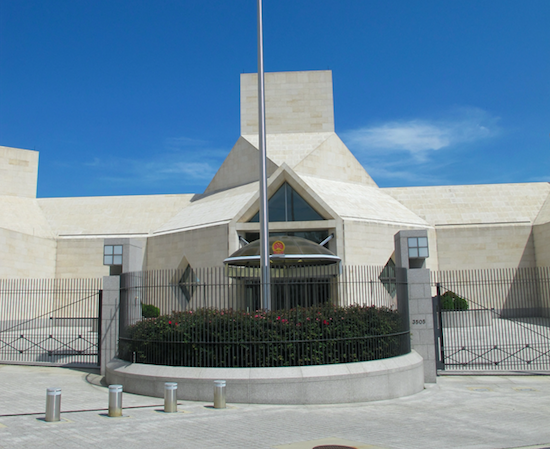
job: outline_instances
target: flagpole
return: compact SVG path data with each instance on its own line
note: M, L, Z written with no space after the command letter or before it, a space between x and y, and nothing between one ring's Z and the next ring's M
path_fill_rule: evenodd
M266 131L264 69L263 62L263 38L262 15L262 0L257 0L258 10L258 106L259 104L258 115L259 148L260 166L260 178L259 176L260 193L260 278L261 300L262 308L266 310L271 310L270 268L269 251L269 222L267 192L267 174L266 151Z

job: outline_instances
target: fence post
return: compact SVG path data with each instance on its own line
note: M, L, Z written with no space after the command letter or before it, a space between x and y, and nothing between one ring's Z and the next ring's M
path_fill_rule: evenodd
M395 243L396 267L406 271L406 287L401 289L403 295L405 291L408 299L398 298L398 304L407 301L408 305L409 325L411 336L411 348L420 354L424 360L424 381L428 383L435 383L437 375L436 360L436 352L434 334L433 305L431 290L430 270L425 267L425 261L416 254L409 252L409 239L427 239L427 231L423 230L399 231L394 237Z
M433 299L434 321L434 341L436 352L436 368L439 370L445 370L444 342L442 317L441 310L441 287L439 281L436 285L436 295Z
M120 284L120 276L105 276L103 279L103 291L101 299L101 323L99 327L101 329L100 342L100 346L99 350L101 355L100 364L100 373L105 376L107 364L115 357L117 353L119 334Z

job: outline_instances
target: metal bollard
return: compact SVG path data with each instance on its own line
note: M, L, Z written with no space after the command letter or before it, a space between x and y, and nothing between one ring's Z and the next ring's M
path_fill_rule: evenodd
M177 412L177 388L178 384L173 382L166 382L164 385L164 412L169 413Z
M226 408L226 380L215 380L214 383L214 408Z
M109 396L108 417L122 417L122 397L123 385L109 385Z
M47 388L46 408L45 413L45 422L55 422L60 421L60 414L61 392L61 388Z

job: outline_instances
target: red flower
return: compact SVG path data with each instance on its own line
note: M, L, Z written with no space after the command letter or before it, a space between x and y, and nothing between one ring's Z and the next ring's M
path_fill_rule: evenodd
M169 321L168 324L172 324L172 321Z
M329 322L327 320L323 320L323 324L328 325L329 325Z

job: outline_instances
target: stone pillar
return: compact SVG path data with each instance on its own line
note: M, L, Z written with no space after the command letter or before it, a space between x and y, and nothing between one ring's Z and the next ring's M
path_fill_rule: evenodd
M119 329L120 288L120 276L105 276L103 279L103 289L101 311L101 325L100 348L100 373L105 376L107 363L116 357L118 347Z
M430 272L425 266L425 257L419 257L418 251L409 251L409 243L419 241L410 239L427 239L427 231L423 230L399 231L395 236L395 248L396 268L406 269L406 276L402 275L407 280L407 288L409 319L409 326L411 334L411 348L420 354L424 360L424 379L426 383L435 383L437 374L436 367L436 352L434 337L433 308L431 291Z

